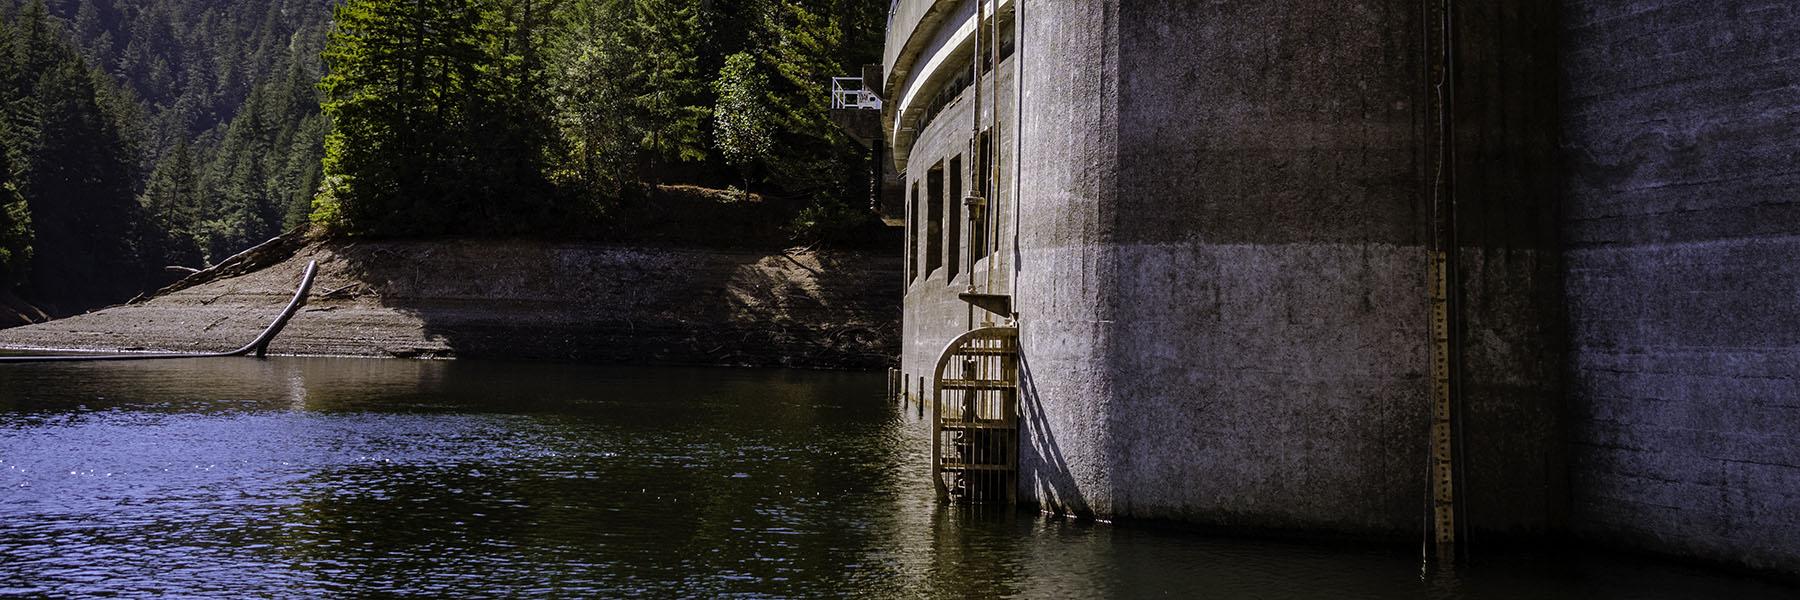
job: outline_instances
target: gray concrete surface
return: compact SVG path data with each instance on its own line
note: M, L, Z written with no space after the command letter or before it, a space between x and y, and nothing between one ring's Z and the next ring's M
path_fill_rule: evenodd
M1563 131L1566 147L1567 297L1571 323L1573 524L1579 537L1604 543L1800 573L1800 59L1800 6L1780 0L1726 0L1707 2L1571 0L1562 13Z
M1426 285L1438 210L1454 212L1454 360L1460 405L1459 514L1475 538L1489 542L1558 539L1571 532L1587 540L1790 573L1800 572L1800 260L1800 66L1800 9L1777 1L1456 3L1445 115L1436 108L1434 6L1401 0L1350 4L1076 0L1023 6L1023 129L1016 262L1023 361L1022 497L1052 511L1211 529L1417 539L1425 500L1431 328ZM923 277L906 294L903 366L915 382L945 340L968 327L969 309L948 294L952 282ZM967 139L955 106L908 142L911 180Z
M966 214L961 198L951 196L948 165L959 156L964 170L961 189L970 194L976 189L976 160L969 147L974 115L972 92L966 88L956 101L947 106L921 133L911 150L910 171L903 176L912 212L918 213L929 200L927 171L937 165L946 166L943 196L945 223L940 245L942 267L930 273L915 273L906 288L901 370L915 376L926 374L947 342L980 322L985 316L957 298L957 294L966 290L972 277L979 288L1000 291L1009 289L1009 272L1004 264L991 271L981 262L972 272L964 265L955 279L949 278L949 263L972 252L970 235L963 234L958 245L951 247L949 227L951 210ZM909 240L918 256L918 269L923 271L928 245L922 220L912 219ZM1010 227L1012 209L1005 199L1012 195L1011 185L1004 185L995 218ZM1003 95L1012 98L1012 61L1003 61L997 74ZM1003 165L1013 162L1014 144L1002 142L997 150ZM1010 101L1001 106L1000 118L1008 127L1015 122ZM992 127L991 105L982 111L984 127ZM991 102L991 87L984 87L984 103ZM918 202L913 202L912 193L915 183L920 190ZM988 76L983 85L992 87L994 75ZM1003 128L1002 137L1012 135Z

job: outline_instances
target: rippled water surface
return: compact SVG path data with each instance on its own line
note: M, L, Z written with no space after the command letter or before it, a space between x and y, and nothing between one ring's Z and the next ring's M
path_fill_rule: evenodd
M975 513L936 507L924 478L924 426L914 415L883 399L880 375L760 370L613 368L563 365L330 359L207 359L104 364L0 365L0 595L162 595L693 596L1042 597L1486 597L1647 598L1792 596L1796 591L1671 565L1584 554L1577 558L1494 557L1457 572L1424 575L1407 549L1266 543L1041 519L1030 513Z

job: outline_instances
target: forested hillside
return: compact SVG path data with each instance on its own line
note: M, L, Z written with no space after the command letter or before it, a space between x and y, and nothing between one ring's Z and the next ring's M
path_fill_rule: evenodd
M308 220L344 235L484 235L580 237L604 231L632 206L656 201L654 183L742 186L800 207L783 232L800 239L842 238L869 221L857 192L866 188L867 154L836 131L826 116L828 78L876 58L886 5L875 0L30 0L6 5L0 28L0 162L0 294L11 289L58 314L122 300L171 278L164 265L201 267Z
M315 203L314 219L348 231L378 234L494 233L544 232L604 219L611 202L643 193L642 183L673 182L749 186L757 191L805 199L808 207L795 226L806 234L827 237L868 217L848 198L866 185L866 156L827 119L829 78L876 57L885 5L875 0L351 0L340 7L325 53L328 74L322 84L324 112L334 125L327 137L323 188Z
M318 55L329 26L330 6L315 0L219 2L215 0L33 0L6 7L0 38L0 102L4 103L0 139L5 148L8 215L0 224L0 275L32 300L60 314L123 299L169 279L164 265L199 266L278 233L284 225L303 221L318 180L324 128L314 88L322 66Z

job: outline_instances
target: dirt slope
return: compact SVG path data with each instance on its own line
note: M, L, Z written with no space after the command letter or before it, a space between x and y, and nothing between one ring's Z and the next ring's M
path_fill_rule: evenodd
M575 243L440 240L389 242L306 242L262 260L270 265L164 293L149 300L40 324L0 330L0 349L160 350L185 351L229 349L252 339L280 312L308 260L319 260L321 269L307 306L271 346L272 353L308 355L531 358L613 362L880 369L887 364L897 348L901 263L886 253L647 248Z

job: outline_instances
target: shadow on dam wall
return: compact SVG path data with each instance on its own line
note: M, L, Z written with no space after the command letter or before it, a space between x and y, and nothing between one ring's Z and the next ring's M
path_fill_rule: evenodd
M1046 4L1019 17L1020 112L1016 236L1024 370L1020 493L1068 513L1401 536L1418 530L1426 498L1429 410L1440 381L1457 404L1457 527L1484 542L1565 538L1792 573L1800 548L1795 424L1800 229L1795 127L1800 74L1792 65L1800 8L1768 0L1490 3L1194 3L1093 0ZM916 378L967 309L928 271L907 301L907 368ZM965 142L963 128L923 127L906 160L919 166L954 160ZM927 236L938 183L928 171L912 173L915 235Z
M1048 415L1037 387L1028 352L1021 352L1018 360L1021 433L1019 465L1022 485L1029 484L1034 491L1021 495L1022 499L1038 499L1040 510L1089 519L1095 515L1084 497L1061 449L1057 438L1048 420Z

